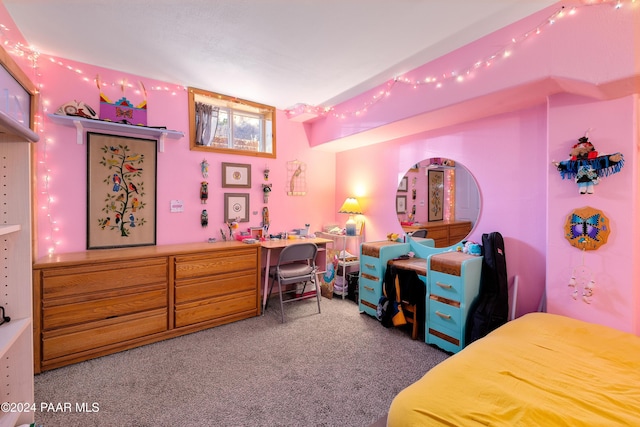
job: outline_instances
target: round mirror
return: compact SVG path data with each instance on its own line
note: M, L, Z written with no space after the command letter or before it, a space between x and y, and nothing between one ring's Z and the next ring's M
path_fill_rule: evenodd
M442 158L430 158L413 165L400 181L396 195L396 212L403 230L414 237L424 237L433 239L436 247L446 247L455 245L466 239L478 221L480 210L480 195L477 183L466 167L450 159Z

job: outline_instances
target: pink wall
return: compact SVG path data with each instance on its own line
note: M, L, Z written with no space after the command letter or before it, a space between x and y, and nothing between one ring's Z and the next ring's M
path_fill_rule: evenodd
M575 183L563 179L549 165L548 188L549 207L548 224L547 268L549 303L549 311L585 320L596 320L600 323L631 331L637 329L638 299L631 297L637 294L639 278L634 260L638 260L638 214L637 209L638 189L637 128L633 123L638 121L637 95L603 102L567 95L558 95L550 99L548 154L550 159L563 160L567 158L568 150L584 132L591 128L589 139L601 154L621 152L625 157L625 165L620 173L601 179L593 195L579 195ZM601 211L609 218L611 232L606 243L599 250L582 252L568 244L563 229L567 217L571 211L588 205ZM589 306L580 299L575 301L569 296L570 290L567 285L573 271L584 265L596 281L595 295Z
M134 87L125 90L125 95L135 104L143 97L135 91L142 80L148 92L148 124L185 132L185 137L178 140L166 139L164 151L157 156L157 244L164 244L205 241L210 237L220 238L219 230L223 225L224 192L250 193L251 220L241 226L260 226L262 207L269 206L272 233L303 227L305 223L310 223L313 229L320 229L323 224L334 222L337 209L334 205L335 177L335 154L314 151L309 148L302 124L289 121L281 111L277 115L277 159L261 159L245 156L223 155L189 150L188 128L187 93L183 87L128 74L63 60L61 64L41 58L36 83L40 85L44 119L40 130L41 142L36 145L37 171L38 236L37 243L39 257L52 250L56 253L83 251L86 247L86 145L77 145L75 128L55 124L47 116L64 103L73 100L82 100L97 109L99 105L99 92L93 80L98 73L101 81L107 84L105 91L113 100L121 94L119 82L124 79ZM246 163L252 165L252 188L246 191L221 188L221 162ZM295 160L306 163L307 195L296 197L286 195L287 162ZM200 183L203 179L200 170L200 162L206 158L210 164L208 204L202 205L199 198ZM274 185L268 204L264 205L261 185L264 181L263 171L267 165L271 169L269 181ZM170 200L183 200L185 205L184 213L170 213ZM203 207L209 212L209 226L203 229L200 224L200 214Z
M509 277L519 276L518 315L535 309L545 288L550 311L640 333L639 267L630 261L638 258L638 106L640 75L636 50L639 43L640 5L625 3L626 9L616 10L610 4L579 8L576 14L565 18L519 46L510 58L458 85L451 81L439 91L396 84L388 96L358 116L348 114L342 119L333 115L310 125L311 144L333 148L347 144L376 144L337 154L337 200L357 186L364 188L362 202L367 220L367 239L376 240L401 229L393 216L395 189L399 179L412 163L427 157L449 157L467 166L479 183L482 194L482 216L471 238L478 241L482 232L499 231L505 236ZM587 204L606 210L616 230L602 249L584 255L599 284L591 305L572 300L567 284L573 269L583 255L564 240L562 226L569 211ZM561 180L551 161L565 159L572 144L591 127L591 138L601 152L623 152L627 161L622 173L603 179L593 195L579 196L575 183ZM413 78L455 69L455 65L472 63L510 36L523 34L547 17L551 8L407 74ZM367 103L382 87L335 107L333 114L355 111Z
M360 201L365 214L367 240L383 240L388 232L403 232L394 214L396 189L399 180L414 163L430 157L445 157L453 159L464 165L476 179L480 188L482 205L480 219L469 239L480 242L482 234L499 230L506 239L508 271L510 276L519 275L520 285L518 312L523 313L537 309L544 288L545 274L545 225L546 205L545 184L547 169L544 149L526 150L523 146L539 144L546 139L545 108L537 107L519 113L507 114L438 131L433 131L341 153L337 156L337 183L350 183L338 186L338 199L344 188L362 188Z
M636 52L638 46L631 42L638 34L636 29L640 24L640 6L636 4L617 10L610 4L587 6L575 1L564 1L491 34L464 47L400 76L390 76L389 82L337 106L325 120L314 122L310 132L310 143L315 146L338 139L360 142L359 135L370 142L390 136L382 129L391 123L418 116L431 111L445 111L434 120L423 120L418 127L410 123L403 123L403 129L394 128L394 132L406 135L411 131L435 129L448 125L472 120L501 112L512 111L544 102L547 93L565 92L566 88L555 85L542 86L539 92L515 93L509 98L499 98L500 103L486 102L480 106L469 102L477 98L496 96L500 92L526 85L533 85L548 77L560 80L563 85L575 82L589 82L600 84L628 76L631 70L640 71ZM360 110L376 96L388 89L393 77L399 77L422 82L428 77L436 79L443 87L437 88L435 83L417 86L395 83L389 94L367 109L365 114L349 114ZM445 109L456 105L455 116ZM475 68L476 63L486 64L487 60L492 65ZM466 103L473 108L461 108L460 103ZM549 17L554 17L554 24L548 24ZM461 82L456 81L456 76L465 77ZM505 59L502 54L507 51L511 54ZM562 16L554 14L562 9ZM568 13L576 6L573 14Z
M510 58L475 71L459 84L449 77L441 89L395 84L390 95L369 108L365 114L326 118L304 125L287 121L283 113L278 115L278 160L267 161L235 156L210 155L211 175L215 179L222 160L253 164L252 210L261 206L260 174L265 164L270 166L274 187L269 204L274 232L310 222L315 229L325 222L344 222L345 216L334 213L347 195L358 195L365 213L367 240L383 240L388 232L401 231L394 210L394 196L399 179L411 165L426 157L449 157L465 165L479 182L482 202L481 217L470 238L479 241L482 233L499 230L505 238L509 276L519 276L518 315L535 310L546 287L550 310L640 333L640 267L630 261L640 254L639 232L638 105L640 62L636 53L640 38L640 4L627 2L620 11L610 5L582 6L583 2L565 1L567 13L574 4L583 7L548 26L546 19L559 8L552 7L406 74L411 79L452 74L505 47L513 47ZM60 242L57 253L85 249L85 147L75 144L74 129L54 125L45 118L41 134L46 143L38 143L38 253L42 256L51 245L47 238ZM222 223L222 189L214 183L208 202L213 213L208 230L199 226L200 206L197 193L201 179L198 166L204 154L188 150L188 139L167 142L165 152L159 154L158 244L207 240ZM567 244L558 230L569 210L589 203L606 211L615 227L606 246L586 258L599 281L593 304L576 304L568 294L567 279L581 254ZM574 183L560 180L550 161L564 159L571 144L591 127L591 137L599 151L623 151L627 163L621 173L603 180L592 196L578 196ZM82 75L41 58L39 74L33 81L42 85L42 96L50 112L71 99L97 100L97 90L91 81L98 72L104 81L114 84L123 78L133 83L141 78L120 72L81 65ZM187 132L186 92L158 90L149 92L149 123ZM307 161L309 193L303 198L285 196L286 160ZM380 87L335 107L335 113L359 110ZM182 214L169 214L168 205L170 199L184 199L188 209ZM172 85L144 80L146 88ZM538 25L543 29L540 35L531 35ZM52 178L46 186L44 180L47 173ZM337 155L328 152L340 146ZM252 226L260 220L252 216Z

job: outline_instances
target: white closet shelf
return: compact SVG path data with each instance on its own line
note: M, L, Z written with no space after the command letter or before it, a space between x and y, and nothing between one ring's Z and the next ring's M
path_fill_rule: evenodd
M0 356L4 356L8 350L24 331L31 326L31 320L26 318L22 318L20 319L13 319L9 322L0 325Z
M133 125L90 119L74 116L66 116L54 114L48 114L48 117L55 123L67 126L75 127L77 131L77 144L83 144L84 140L83 130L99 130L143 136L153 137L159 141L159 148L160 153L164 151L164 138L177 139L184 137L184 133L180 131L171 130L159 128Z
M21 225L19 224L4 224L0 225L0 235L4 235L20 231L21 229Z

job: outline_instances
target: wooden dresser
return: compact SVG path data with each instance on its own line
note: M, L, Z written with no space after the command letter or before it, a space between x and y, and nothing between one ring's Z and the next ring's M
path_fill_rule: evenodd
M260 245L235 242L218 242L100 250L56 255L37 260L33 267L34 301L34 350L35 372L39 372L258 315L260 311L259 297L260 275Z
M438 221L423 223L419 225L415 224L410 226L402 226L403 231L409 233L421 229L427 229L427 238L434 239L436 247L446 247L454 245L465 239L472 230L472 223L468 220L453 220L451 221Z

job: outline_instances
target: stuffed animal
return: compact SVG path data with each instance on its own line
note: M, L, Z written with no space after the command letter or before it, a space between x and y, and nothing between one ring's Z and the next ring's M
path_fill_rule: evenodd
M480 255L482 250L481 245L475 242L470 241L466 241L462 249L462 252L466 254L479 256Z
M594 186L598 184L601 178L620 171L624 163L623 155L620 153L616 153L608 155L600 155L591 142L589 141L587 136L582 136L570 151L570 158L567 160L553 163L561 174L562 179L566 179L573 178L578 185L579 194L593 194L594 190Z

